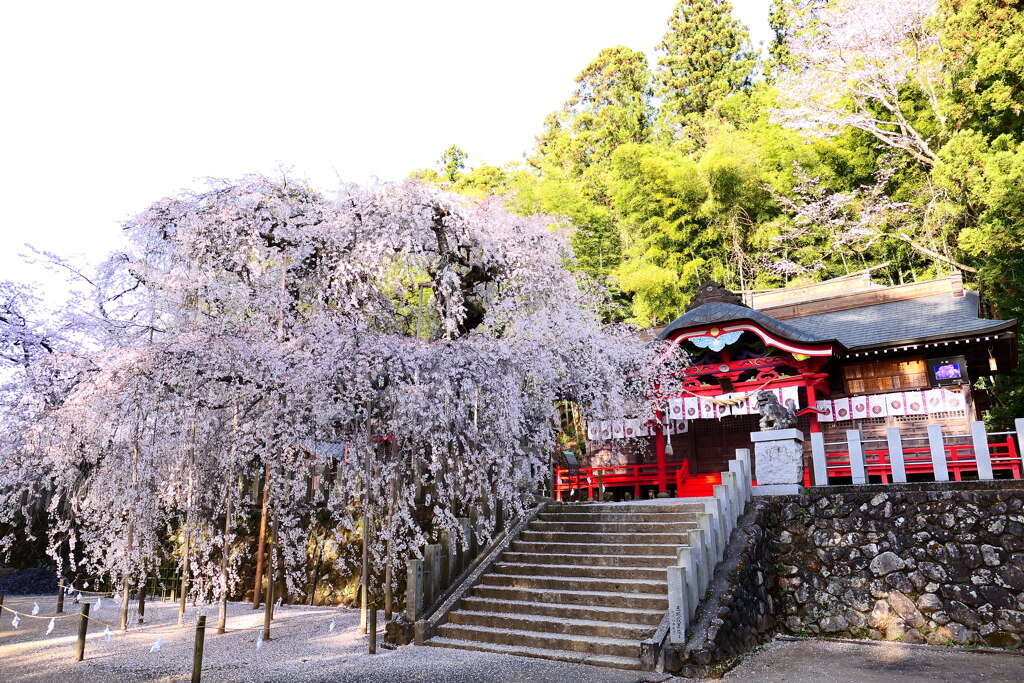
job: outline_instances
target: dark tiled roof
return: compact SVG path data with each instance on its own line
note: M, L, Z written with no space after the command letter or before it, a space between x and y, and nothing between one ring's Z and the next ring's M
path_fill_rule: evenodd
M778 320L764 313L742 305L720 302L713 302L700 305L681 316L664 328L658 336L663 340L680 329L744 320L755 322L763 328L790 341L805 342L823 342L832 341L837 338L818 331L792 325Z
M889 345L895 343L987 332L1013 326L1016 321L990 320L978 318L978 293L967 291L963 297L956 297L946 294L883 303L870 306L790 319L789 325L801 329L804 333L838 340L849 349Z

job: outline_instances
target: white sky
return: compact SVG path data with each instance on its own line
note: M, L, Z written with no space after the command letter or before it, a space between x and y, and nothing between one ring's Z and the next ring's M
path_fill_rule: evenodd
M25 243L95 262L117 245L119 223L157 199L200 184L205 177L235 177L254 172L274 174L279 165L325 189L332 189L338 176L346 180L400 179L416 168L432 166L448 146L456 143L470 154L470 165L507 163L529 149L545 117L570 97L576 75L605 47L621 44L652 53L676 0L523 0L504 4L479 0L306 1L167 0L4 2L0 14L0 279L47 280L20 262ZM753 41L769 41L768 0L733 0L737 15L751 28Z

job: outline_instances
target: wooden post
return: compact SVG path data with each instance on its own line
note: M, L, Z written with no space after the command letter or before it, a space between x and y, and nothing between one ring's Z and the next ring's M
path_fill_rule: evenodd
M987 440L988 436L986 431L984 422L980 421L974 421L970 423L972 439L978 472L978 476L980 480L991 480L994 478L989 445Z
M77 640L75 652L75 661L79 662L83 660L88 623L88 619L91 603L86 602L81 604L81 613Z
M828 482L827 461L824 442L824 434L819 431L817 432L811 432L812 459L814 475L814 482L815 486L827 486Z
M368 618L368 653L372 655L377 653L377 610L375 604L369 609Z
M206 619L206 615L200 615L197 619L195 633L194 653L193 658L192 674L191 683L199 683L201 679L202 664L203 656L205 633Z
M362 561L360 585L360 634L367 634L367 615L369 594L368 585L370 576L369 565L369 549L372 521L369 509L370 503L370 480L372 472L372 462L373 444L369 443L365 461L364 475L363 516L363 530ZM369 425L369 418L367 418L367 439L370 440Z
M56 614L62 614L64 610L64 603L65 587L63 579L59 580L57 599ZM2 604L2 598L0 598L0 604Z
M262 499L261 514L256 562L256 570L253 593L253 609L258 610L260 603L260 598L263 588L262 584L264 571L264 559L266 552L266 539L268 524L268 513L270 482L270 471L269 464L265 465L264 487Z
M385 621L390 622L393 615L393 585L394 581L393 570L393 550L391 537L388 538L386 550L385 585ZM398 479L392 479L390 487L390 514L394 515L397 509L398 503Z
M949 479L942 429L942 425L932 424L927 427L929 443L934 474L936 481L948 481Z
M603 481L603 470L598 470L597 475L598 480L599 502L604 502L604 497L605 489Z
M859 430L846 430L852 480L854 485L867 483L867 476L861 435Z
M905 460L901 433L899 428L892 427L887 429L887 441L889 452L889 458L892 476L893 483L903 483L907 482L906 475Z

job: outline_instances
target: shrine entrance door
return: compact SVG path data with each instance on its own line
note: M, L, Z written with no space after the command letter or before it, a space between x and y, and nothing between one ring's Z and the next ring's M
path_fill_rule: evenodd
M741 448L749 448L753 457L750 434L758 429L759 415L745 415L743 416L729 416L718 419L698 419L690 422L690 430L692 437L690 444L690 470L694 473L718 473L728 469L728 462L736 457L736 449Z

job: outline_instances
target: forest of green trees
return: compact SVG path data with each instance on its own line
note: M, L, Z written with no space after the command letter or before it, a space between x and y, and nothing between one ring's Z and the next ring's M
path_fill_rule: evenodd
M776 36L771 44L758 51L727 0L680 0L671 13L653 65L641 47L607 46L579 73L572 96L540 124L535 146L520 162L466 169L466 153L453 144L434 168L415 171L415 176L473 196L501 196L515 212L560 214L571 222L578 269L605 283L619 304L607 316L645 326L666 323L680 313L699 282L711 277L734 289L759 289L818 281L872 267L876 281L894 285L962 271L967 284L980 290L986 317L1024 319L1024 2L1007 0L772 0L770 22ZM1002 380L992 421L1024 414L1024 371Z

